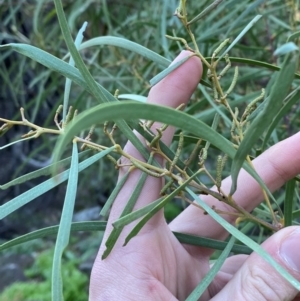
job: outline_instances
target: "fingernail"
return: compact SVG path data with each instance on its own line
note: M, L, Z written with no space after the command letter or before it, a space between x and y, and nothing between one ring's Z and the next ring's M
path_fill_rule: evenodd
M290 234L290 235L286 237L282 244L279 252L281 256L289 267L295 271L300 272L300 252L299 254L300 246L300 230L295 230L295 231Z

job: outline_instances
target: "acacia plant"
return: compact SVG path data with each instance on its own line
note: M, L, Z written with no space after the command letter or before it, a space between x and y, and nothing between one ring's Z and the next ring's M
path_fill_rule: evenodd
M266 235L297 222L299 212L293 198L298 178L291 180L283 193L277 197L273 196L258 175L251 162L259 153L283 137L280 131L281 121L293 108L295 115L299 109L296 104L300 94L298 87L299 77L297 70L299 53L295 42L299 35L294 24L290 32L284 31L286 41L279 39L273 54L274 63L246 58L237 51L236 57L230 55L236 48L243 49L244 37L254 32L255 27L265 16L252 14L263 1L245 1L243 13L233 21L233 17L237 12L234 2L213 1L206 7L202 4L193 5L185 0L181 0L173 16L180 25L180 30L171 32L161 38L167 46L190 50L190 56L170 66L169 59L150 49L134 42L120 37L102 36L82 42L88 23L84 23L73 41L61 0L54 0L58 20L69 54L62 59L29 44L13 43L1 46L1 51L15 51L66 77L63 104L58 106L53 121L55 127L43 127L28 120L24 108L20 108L20 120L0 119L2 123L0 130L3 135L14 126L24 126L30 130L19 140L0 147L5 148L13 144L51 134L58 137L54 150L52 163L48 166L17 178L1 187L5 189L43 175L48 175L50 179L0 206L0 219L5 217L66 180L67 189L59 225L32 232L7 242L0 246L0 251L36 238L56 234L57 238L53 260L52 283L52 300L62 300L61 262L63 253L69 242L71 231L105 231L105 222L72 223L79 173L102 158L111 161L117 171L120 166L120 157L126 157L130 163L128 171L115 187L100 213L107 218L111 205L132 170L139 169L146 175L164 178L166 183L161 192L161 197L149 205L136 211L132 211L146 177L141 177L121 216L114 224L114 229L107 241L103 259L111 252L123 228L134 220L141 219L126 239L126 245L153 216L176 198L198 207L201 214L208 214L225 228L239 242L231 248L231 252L242 253L257 252L295 286L300 290L300 284L270 257L259 245L257 240L245 235L252 229L259 229ZM204 75L198 86L195 99L185 108L181 106L175 109L145 103L143 96L132 93L124 97L120 92L121 88L110 92L93 77L83 59L81 52L89 48L103 45L110 45L127 49L159 65L164 70L150 80L150 87L154 85L191 57L196 56L200 58L204 67ZM237 177L242 167L260 184L266 202L250 213L238 205L232 196L237 188ZM224 242L175 233L179 241L223 250L223 255L219 256L216 265L220 267L230 251ZM99 103L81 111L74 108L70 91L73 82L89 93ZM265 71L270 80L263 85L260 81L250 92L243 88L244 77L250 67ZM201 194L208 194L234 208L234 213L220 211L217 207L211 208L201 200ZM210 32L203 30L205 24L224 29L217 39L206 49L204 36ZM125 139L129 139L147 161L137 160L125 152L121 145ZM168 126L175 126L178 130L171 147L167 147L160 139ZM229 195L222 190L222 179L230 173L233 183ZM236 226L232 226L221 217L225 214L234 214L237 218ZM97 129L102 129L109 143L95 139L93 135ZM147 148L143 146L134 133L134 129L147 140ZM161 166L154 158L155 153L165 158L166 167ZM163 124L155 133L150 129L155 120ZM62 158L72 145L72 156ZM232 13L222 14L223 10L229 7L233 8ZM206 183L216 185L217 191L212 191ZM217 21L212 21L217 15L222 17ZM211 278L218 272L211 270ZM198 96L200 91L206 100ZM207 286L208 282L198 285ZM201 36L198 27L202 28ZM121 101L125 97L128 101Z

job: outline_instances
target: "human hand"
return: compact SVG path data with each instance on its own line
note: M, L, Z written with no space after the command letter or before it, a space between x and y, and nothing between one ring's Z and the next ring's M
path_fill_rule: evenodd
M135 225L133 223L124 228L112 252L105 260L100 260L105 247L105 242L112 230L112 223L119 217L141 174L140 170L133 170L114 203L101 246L92 271L90 285L90 301L115 300L160 300L164 301L185 300L210 269L209 260L213 250L201 247L180 244L171 231L174 231L221 240L226 238L228 233L208 215L202 214L197 207L190 206L168 225L162 211L158 212L125 247L122 246L125 238ZM200 300L279 300L297 300L297 291L257 254L239 255L229 257L216 277L203 295ZM300 173L300 132L272 147L253 161L256 170L271 191L278 189L289 179ZM156 103L175 108L183 103L187 103L202 75L202 65L198 58L192 57L150 90L148 103ZM273 257L280 264L300 281L300 227L289 227L281 230L265 241L262 245ZM238 180L238 189L233 197L239 205L251 212L263 199L260 187L252 177L242 170ZM136 205L135 209L141 208L158 198L163 184L163 179L148 176ZM216 205L218 209L228 211L233 210L225 204L216 200L210 196L203 196L202 199L211 206ZM168 127L161 140L167 145L171 143L175 128ZM125 147L125 151L135 157L142 160L142 157L129 141ZM228 178L222 182L222 191L229 193L232 179ZM191 53L184 51L176 58L176 62ZM232 216L224 216L229 222L234 222ZM120 168L120 178L126 170ZM159 124L154 124L153 129L158 128ZM137 134L144 144L144 139Z

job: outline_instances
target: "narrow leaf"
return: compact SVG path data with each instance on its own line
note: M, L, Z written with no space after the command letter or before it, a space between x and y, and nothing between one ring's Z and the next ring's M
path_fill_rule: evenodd
M34 171L19 177L5 184L1 185L0 184L0 189L4 190L12 186L18 185L20 184L39 177L44 176L50 175L52 171L53 165L54 164L51 164L47 166L38 170ZM67 158L59 161L58 164L62 167L67 166L71 161L71 157ZM79 158L80 158L87 154L91 150L87 150L79 154Z
M71 84L72 82L68 77L66 80L64 93L63 110L63 120L65 123L68 107L69 97L71 88ZM75 40L75 45L77 49L78 49L83 39L83 34L87 26L87 22L84 22L83 26L82 27L79 31ZM73 58L71 56L69 60L69 65L74 66L75 66L75 62Z
M34 231L31 232L18 237L11 240L0 245L0 252L6 249L37 239L47 237L53 235L57 235L59 227L59 225L55 225L55 226L48 227ZM99 222L94 222L87 221L89 222L80 222L72 223L70 232L87 231L103 231L104 233L106 226L106 222L103 221Z
M213 122L211 128L214 130L216 130L219 124L220 120L220 116L217 112L214 117ZM205 148L207 150L208 150L210 146L210 142L208 141L206 141Z
M132 211L138 199L148 175L144 172L143 171L136 186L129 199L122 212L120 217L126 216L128 214ZM114 228L110 234L105 244L106 248L104 252L103 251L102 259L105 259L110 253L114 246L122 231L124 227L121 227L117 229ZM151 164L153 159L151 155L147 163Z
M28 44L16 43L12 43L4 45L0 45L0 51L3 50L11 49L23 55L28 57L46 67L49 69L59 73L65 77L69 78L74 82L85 89L89 92L92 93L89 87L80 73L76 68L69 65L69 64L47 52L36 47L32 46ZM231 62L242 63L247 65L258 66L264 67L270 70L274 70L279 71L280 67L261 61L251 59L236 57L229 57ZM109 97L110 93L100 85L98 84L101 89L103 89L103 93ZM170 61L166 60L167 64L162 67L168 67ZM117 100L111 95L110 101ZM224 60L224 57L217 57L218 60ZM300 78L300 74L295 74L296 78ZM211 57L204 58L209 61L211 60ZM209 84L206 85L210 86Z
M128 235L125 240L124 246L125 245L135 236L136 236L145 224L160 210L170 201L176 196L177 196L179 192L185 188L193 179L197 177L200 172L201 171L197 171L193 176L188 179L173 191L161 201L143 217L132 230Z
M229 57L230 61L232 62L241 63L252 66L264 67L269 70L280 71L281 69L281 67L271 64L261 61L259 61L251 59L236 57ZM296 73L295 72L295 77L298 78L300 78L300 74ZM207 60L211 60L211 57L208 57ZM223 57L221 60L225 60ZM217 59L219 60L218 56Z
M227 243L223 241L211 239L204 237L202 237L190 235L183 233L173 232L173 233L178 240L183 244L187 244L197 246L214 249L217 250L224 250L227 245ZM237 244L235 244L232 249L231 251L234 253L239 254L251 254L252 250L246 246Z
M207 7L198 15L190 21L189 20L188 25L190 25L195 22L199 20L205 16L219 5L223 0L216 0Z
M245 17L249 16L251 12L264 2L267 0L258 0L246 6L242 13L238 15L239 16L232 21L234 22L231 22L230 26L226 33L225 37L228 37L229 33L231 32L233 28L236 28L239 23L245 19Z
M257 15L256 17L251 20L248 24L242 31L234 40L230 45L222 54L218 59L218 61L225 56L246 33L249 29L251 29L254 25L262 16L263 15Z
M109 213L109 211L115 199L119 193L127 179L130 173L129 171L128 171L117 184L112 192L109 197L99 214L105 218L107 218Z
M298 31L289 36L288 40L286 41L289 42L299 37L300 35L300 31Z
M23 138L12 142L5 145L1 147L0 146L0 150L2 150L15 144L28 140L33 139L32 137L26 137L28 138Z
M70 233L73 214L75 203L77 189L79 168L78 170L78 152L77 143L73 142L72 158L71 163L70 171L70 175L67 187L66 194L59 227L58 232L57 238L55 246L53 262L52 271L52 300L63 301L63 286L61 270L62 269L61 265L62 257L63 253L69 242Z
M62 4L61 0L54 0L57 15L61 29L63 35L66 43L71 55L74 60L88 87L91 92L100 103L103 102L116 101L115 97L107 91L100 85L95 81L84 62L77 49L73 41L67 22L66 17L64 13ZM145 147L132 131L129 127L125 121L121 120L116 122L117 126L143 156L146 159L148 159L148 153Z
M0 245L0 252L4 250L33 240L50 236L57 235L58 231L59 225L56 225L33 231L13 239ZM199 237L182 233L174 232L173 233L175 236L181 243L205 247L218 250L224 250L227 244L223 241L216 240L210 239L203 237ZM88 221L86 222L76 222L72 223L71 228L71 232L88 231L97 231L104 232L106 228L107 222L103 221ZM238 254L251 254L252 250L245 246L235 244L232 249L232 252Z
M89 40L85 42L80 45L79 50L85 49L91 47L105 45L115 46L117 47L126 49L138 54L158 64L164 68L168 67L168 66L171 62L171 61L158 54L147 48L139 44L123 38L111 36L105 36L101 37L97 37Z
M257 140L262 134L270 124L280 109L282 105L282 101L287 94L294 77L294 73L296 69L298 57L293 53L289 53L286 57L281 70L277 75L276 83L273 85L269 99L265 106L263 110L255 120L252 123L246 133L243 140L240 145L234 158L232 165L231 171L232 181L232 185L230 193L232 195L236 191L237 185L237 180L239 172L247 155L248 155L253 146Z
M270 125L264 138L263 144L262 145L262 149L265 149L271 135L273 131L281 120L283 119L290 110L295 103L298 102L300 95L300 89L298 88L298 89L293 91L288 99L275 117Z
M97 106L79 114L71 125L67 127L64 135L58 139L56 147L58 150L55 154L54 160L58 161L65 146L79 131L89 127L94 124L103 122L108 120L131 119L134 111L134 117L147 120L155 120L167 124L175 126L196 136L210 142L231 158L235 156L236 151L230 142L224 137L199 120L183 112L173 109L167 107L150 104L146 104L127 101L129 102L108 103ZM256 172L245 162L244 167L249 174L253 176L266 191L272 196L268 189Z
M55 177L51 178L29 190L23 193L17 197L0 206L0 220L21 207L53 188L57 186L68 179L70 174L70 170L69 169L59 174ZM100 152L89 158L80 163L78 168L79 172L85 169L115 149L115 146L114 146L104 151Z
M36 61L45 66L51 70L58 72L64 76L69 78L76 83L85 89L89 92L92 93L91 89L86 83L79 71L65 62L42 50L33 46L25 44L11 44L7 45L0 46L0 50L3 49L12 49ZM117 125L126 137L134 144L144 157L146 159L148 159L148 153L144 146L140 142L136 136L126 122L119 120ZM116 102L116 98L103 87L97 83L99 87L103 92L106 97L103 99L96 95L94 95L100 103L107 102L107 101ZM139 124L131 121L131 125L135 128L139 128Z
M292 225L293 219L293 214L294 200L295 186L296 182L295 179L290 179L286 184L285 196L284 203L284 226L287 227Z
M158 199L145 206L126 215L120 218L113 223L114 228L118 229L119 228L123 227L129 224L137 219L142 217L152 210L155 206L161 202L164 197L162 197Z

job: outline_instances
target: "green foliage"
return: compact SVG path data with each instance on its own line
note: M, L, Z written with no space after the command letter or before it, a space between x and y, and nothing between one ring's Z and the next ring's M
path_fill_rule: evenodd
M13 284L2 292L0 296L0 301L33 301L31 300L47 301L51 301L51 280L53 256L54 252L53 250L46 250L39 254L36 259L35 262L31 268L25 271L26 275L29 279L28 282L18 283ZM64 289L64 300L69 301L73 300L84 301L88 299L87 289L88 285L88 277L77 268L78 261L74 259L64 261L62 267L62 277L65 284Z
M1 116L0 135L9 135L13 127L25 126L31 130L20 139L9 136L9 142L0 147L0 152L30 142L36 137L40 141L20 164L10 180L0 188L4 190L44 175L49 179L0 206L0 219L5 217L63 182L68 185L59 226L46 229L41 229L0 246L0 250L40 237L57 234L55 253L45 252L38 257L34 267L27 273L33 278L44 278L36 283L16 284L6 290L1 300L86 300L86 278L77 270L75 261L62 262L71 232L83 230L103 231L106 224L71 224L76 196L92 186L111 193L101 213L105 217L132 169L140 169L143 173L122 214L114 223L114 230L106 242L107 248L103 256L107 256L115 244L124 226L139 218L139 222L126 239L126 244L158 210L165 209L166 218L173 218L180 212L172 202L175 197L187 202L192 195L209 214L233 235L228 244L177 234L179 240L189 243L223 250L210 274L205 278L206 284L200 284L188 300L196 300L215 275L232 248L242 253L245 246L232 245L236 238L258 253L282 273L288 281L299 288L299 283L282 270L256 242L284 226L296 224L300 204L293 201L300 183L294 179L288 182L286 189L273 196L257 174L250 161L261 152L299 129L299 87L298 60L299 24L297 8L291 1L234 1L178 1L173 0L163 1L113 1L115 5L108 6L108 1L87 1L83 4L78 1L44 0L33 4L28 3L23 14L21 1L14 7L10 3L0 7L2 21L0 38L5 45L0 46L1 69L0 75L4 88L0 93L0 98L9 99L14 108L14 116ZM200 57L204 67L203 77L186 108L173 109L143 103L148 90L193 56ZM232 198L241 166L245 168L259 183L267 202L250 214L236 204ZM208 194L233 207L246 222L243 227L226 224L216 212L202 204L195 192ZM132 213L147 175L166 179L167 185L158 200ZM52 164L21 176L26 164L41 155L55 159ZM128 172L114 189L115 167L119 168L118 158L125 156L131 166ZM162 134L170 124L179 129L170 148L161 141ZM126 140L130 140L143 156L146 162L132 157L121 148ZM220 180L231 173L233 180L231 194L224 194ZM168 67L180 49L189 49L192 55ZM167 162L166 169L155 160L154 154L163 155ZM163 123L156 133L151 131L152 119ZM148 149L136 137L134 129L148 140ZM71 149L73 143L73 152L70 158L61 160ZM250 239L245 232L255 232L261 233ZM82 170L85 176L78 182L78 175ZM217 192L206 188L216 184ZM89 194L92 203L96 201L96 195ZM89 152L80 152L88 147Z

